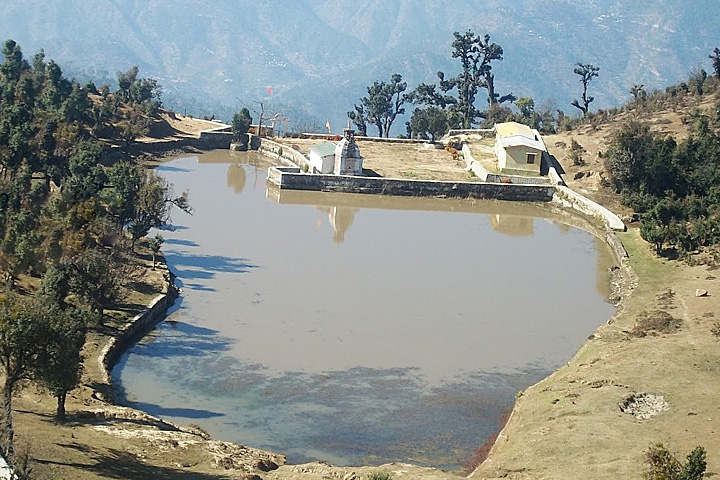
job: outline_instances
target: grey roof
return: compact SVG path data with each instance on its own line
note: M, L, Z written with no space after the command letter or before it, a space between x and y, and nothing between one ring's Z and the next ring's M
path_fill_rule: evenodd
M506 148L518 146L524 146L532 148L541 151L545 151L545 148L542 142L533 138L529 138L523 135L515 135L515 136L503 138L500 139L500 143L503 148Z
M312 146L309 148L310 153L314 153L319 156L322 157L330 156L335 154L335 150L336 146L333 142L326 142L321 144Z

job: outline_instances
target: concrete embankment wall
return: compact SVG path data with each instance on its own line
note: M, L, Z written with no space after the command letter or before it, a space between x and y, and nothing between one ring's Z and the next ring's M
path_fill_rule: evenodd
M606 208L567 187L557 170L554 162L549 158L544 159L548 164L548 177L530 177L491 173L486 169L473 157L468 144L464 143L461 151L466 161L467 169L472 172L484 182L496 182L526 184L544 184L551 183L556 190L554 202L563 206L601 220L608 229L615 231L625 231L625 226L619 217Z
M406 196L431 196L490 199L518 201L552 201L566 208L573 209L591 217L600 219L611 231L624 231L626 227L619 217L604 207L565 186L554 165L550 165L547 177L531 177L491 174L473 157L467 144L463 144L463 153L468 169L484 182L446 182L369 177L308 174L302 173L303 165L309 165L309 159L299 152L288 146L263 138L258 146L261 152L284 162L291 167L271 167L268 171L268 181L281 189L290 189L310 191L324 191Z
M420 139L408 139L394 138L374 137L355 135L354 138L359 141L365 141L382 143L423 144L440 145L442 148L442 144L428 140ZM344 137L339 134L328 134L306 133L297 133L295 134L287 134L285 138L290 139L294 138L301 139L307 139L322 140L338 142ZM262 141L267 141L264 137Z
M232 133L228 132L201 132L199 137L195 138L191 137L162 141L136 143L131 150L134 154L141 153L146 153L153 154L187 148L192 148L200 150L229 149L232 138Z
M282 189L389 195L404 196L426 196L468 198L547 202L553 198L554 187L549 185L519 185L515 184L468 182L450 182L423 180L394 179L390 178L308 174L301 173L299 168L287 167L270 167L268 171L268 181Z
M231 131L221 130L200 131L200 135L196 142L200 145L198 148L207 149L229 149L233 135Z
M308 157L300 152L294 149L289 145L275 142L267 138L262 138L249 133L249 144L253 150L257 150L272 158L279 160L288 166L295 166L304 171L312 171L312 166ZM426 144L435 146L442 149L442 145L425 140L409 139L380 138L374 137L361 137L355 136L356 140L361 141L368 141L384 143ZM288 138L299 138L326 139L330 141L338 141L342 138L338 135L316 134L309 134L305 133L292 136Z
M447 138L456 136L467 135L471 135L478 136L484 138L490 138L496 136L496 131L494 127L489 129L453 129L449 130L445 137Z
M113 337L109 338L98 357L98 361L106 383L111 384L110 372L121 355L132 345L164 319L167 311L178 296L177 291L169 278L166 292L157 296L142 313L137 315L127 323L123 324L118 333Z
M220 122L210 121L206 122L212 127L200 132L198 140L203 149L229 149L233 136L231 126Z
M558 185L554 201L564 207L574 209L583 213L599 219L611 230L616 231L625 231L626 227L620 218L609 210L566 186Z

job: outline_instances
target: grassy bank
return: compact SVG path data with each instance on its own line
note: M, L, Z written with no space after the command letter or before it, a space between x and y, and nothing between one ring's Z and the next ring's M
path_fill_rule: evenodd
M190 479L244 478L284 463L284 457L233 444L211 440L200 428L176 426L136 410L115 405L105 400L112 398L112 388L99 361L100 352L110 340L119 336L124 326L145 309L150 302L168 289L168 271L164 265L152 271L150 254L146 251L134 259L139 274L127 282L122 303L107 311L103 324L91 327L84 350L84 373L81 386L70 393L67 400L68 420L61 423L55 420L55 399L29 385L15 400L16 443L19 451L28 453L34 478L87 480L104 478L153 479Z
M490 453L490 458L472 474L472 478L592 478L597 479L642 478L644 453L651 444L661 441L683 456L699 444L708 448L708 471L716 471L720 464L720 452L715 446L720 444L720 409L716 401L718 393L717 380L720 369L720 344L712 331L716 322L715 314L720 306L717 296L695 297L696 289L711 290L716 283L714 273L708 267L688 265L655 257L648 244L641 239L636 229L619 235L629 255L630 266L637 275L637 286L612 319L599 328L571 361L552 375L529 389L519 398L511 419ZM620 404L641 392L661 396L666 405L655 405L656 414L644 419L621 411Z

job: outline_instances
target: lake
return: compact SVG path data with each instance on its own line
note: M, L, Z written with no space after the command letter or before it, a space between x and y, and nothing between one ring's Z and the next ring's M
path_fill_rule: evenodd
M119 399L126 404L178 423L199 425L215 437L287 454L291 464L320 459L338 465L375 464L400 461L456 470L496 428L503 411L510 408L516 394L568 361L591 333L615 312L608 298L608 268L613 264L609 248L594 236L553 219L547 209L528 204L450 199L389 197L273 190L266 186L267 159L256 153L217 151L175 159L156 168L179 191L188 190L195 214L173 213L173 230L163 232L165 257L183 291L166 321L123 356L112 373Z

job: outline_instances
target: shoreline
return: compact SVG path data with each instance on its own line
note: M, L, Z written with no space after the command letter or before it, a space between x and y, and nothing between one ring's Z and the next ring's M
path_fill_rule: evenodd
M694 293L694 283L715 276L703 274L708 267L679 265L653 257L650 249L640 237L636 228L617 239L628 252L627 260L620 271L625 294L617 306L617 312L596 330L568 362L550 375L522 392L506 425L498 437L487 459L467 478L572 478L583 475L604 479L640 476L644 452L651 445L661 440L673 450L688 451L700 442L708 442L715 432L711 423L702 426L703 436L687 426L703 403L696 384L690 380L695 374L689 359L697 358L697 351L717 348L707 329L714 312L711 305L701 305L702 314L693 319L692 313L701 302ZM661 395L668 403L670 409L653 411L650 417L636 417L621 411L620 405L627 399L645 392ZM682 310L678 325L668 329L644 326L643 319L651 308ZM657 369L658 361L670 354L672 365ZM708 450L708 468L718 460L718 452Z
M627 253L613 231L602 227L598 223L597 218L557 202L541 202L540 206L558 218L558 220L570 226L586 231L604 242L611 250L615 264L614 273L615 277L632 277L632 273L628 274L626 265ZM514 414L514 406L505 417L502 427L498 432L497 437L493 445L502 439L506 428ZM630 292L611 288L611 296L607 301L620 298L620 305ZM165 157L155 158L151 165L155 166L172 160L178 152L170 151ZM123 350L117 353L118 358L138 340L142 336L125 345ZM353 467L333 467L343 469L363 468L360 466ZM627 282L610 281L614 285L623 284ZM153 329L150 325L142 335L146 334ZM160 319L154 323L157 324L164 319ZM109 367L108 372L112 369L112 362ZM180 155L191 152L179 152ZM130 335L134 337L138 333ZM586 345L580 346L580 350ZM457 477L457 474L451 474ZM573 356L577 355L577 351Z
M286 457L282 454L261 450L235 443L214 439L199 426L192 424L185 425L177 424L147 413L140 409L119 404L115 397L112 375L112 371L121 357L156 328L158 324L167 320L167 313L179 297L181 292L174 282L175 276L170 270L162 253L156 259L156 271L162 272L163 284L163 291L152 299L140 313L128 318L113 334L107 336L104 345L100 346L99 354L93 359L98 366L105 385L108 389L93 388L96 398L108 406L86 412L80 412L80 416L92 418L115 418L135 421L139 419L158 431L152 432L152 436L165 437L171 445L178 446L183 442L196 443L201 444L210 456L216 468L221 468L226 471L237 470L256 474L273 470L286 463Z
M565 366L561 366L546 377L519 393L494 440L484 460L469 473L466 478L476 478L476 473L482 469L484 464L492 462L496 447L500 447L500 443L509 441L511 434L511 424L516 414L519 400L526 394L527 390L533 389L550 378L567 365L573 362L594 339L595 333L606 325L610 325L616 317L620 315L627 301L637 286L638 277L629 263L629 256L625 248L613 231L602 232L592 225L587 231L603 241L613 253L615 263L610 274L610 296L607 300L615 304L616 311L605 323L600 324L569 360ZM480 480L488 477L477 477ZM573 224L574 228L582 228Z
M525 405L529 398L539 395L536 391L544 389L546 384L554 382L571 364L575 364L595 346L599 337L598 333L615 324L620 317L627 316L627 311L633 309L627 305L636 289L639 280L644 280L642 272L637 272L632 268L633 254L626 251L634 241L633 250L643 247L636 238L636 233L625 233L621 239L614 233L599 225L598 219L550 202L545 208L560 214L569 225L588 231L608 244L614 253L618 268L614 272L619 281L613 280L614 291L611 300L619 295L616 313L598 328L565 365L534 385L525 390L513 408L506 424L502 429L493 445L487 460L468 476L475 478L493 478L499 476L505 476L514 471L526 471L527 467L519 468L524 462L519 462L517 457L509 462L519 467L507 468L508 462L507 445L513 443L510 438L517 441L518 422L528 420ZM458 478L458 476L437 470L403 464L395 464L378 467L334 467L319 463L303 465L287 465L264 475L270 478L282 479L300 474L308 478L315 478L324 475L344 475L391 469L400 478L410 473L415 476L420 475L429 478ZM155 159L158 164L168 161L174 152L169 152L165 158ZM591 376L585 377L580 376L575 382L581 381L589 385ZM659 290L655 288L651 293L658 294ZM522 473L518 478L527 478Z
M164 291L153 299L144 311L134 316L120 328L118 334L110 337L99 353L97 360L104 375L104 380L112 387L112 371L118 360L151 331L161 322L167 320L167 312L173 305L180 294L174 283L174 276L165 263L161 266L167 269L168 274L164 275L165 281ZM116 403L114 396L111 391L111 398L106 400L110 403Z

